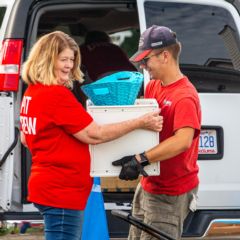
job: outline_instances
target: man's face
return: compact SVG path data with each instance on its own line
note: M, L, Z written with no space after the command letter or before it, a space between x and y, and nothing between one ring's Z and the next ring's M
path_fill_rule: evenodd
M144 58L139 64L140 64L140 68L142 68L148 71L149 75L150 75L150 79L161 79L162 66L164 58L163 53L166 51L162 50L154 50L150 52L147 57Z

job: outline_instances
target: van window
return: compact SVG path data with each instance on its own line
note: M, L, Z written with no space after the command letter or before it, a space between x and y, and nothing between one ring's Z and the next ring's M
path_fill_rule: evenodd
M234 53L239 52L239 44L240 40L237 32L237 28L231 15L226 9L207 5L160 2L147 1L144 5L146 18L146 25L149 27L154 24L167 26L177 33L177 36L183 47L180 59L181 67L188 66L187 71L188 76L192 78L199 92L240 92L240 82L239 71L234 71L240 69L238 56L235 60L231 52L235 46ZM190 65L195 68L193 73L189 67ZM213 71L213 68L217 68L219 71ZM195 70L198 66L199 71Z
M209 63L209 59L223 59L230 60L230 57L225 46L223 40L219 34L224 28L226 25L231 27L235 32L236 27L230 14L224 9L216 7L194 4L165 3L153 2L146 2L145 6L147 26L154 24L162 25L170 27L172 30L177 32L178 38L183 45L183 49L181 59L181 63L187 64L191 63L192 64L204 65Z
M113 43L121 47L125 52L127 54L129 58L138 50L138 43L140 35L140 33L138 29L134 28L130 28L130 29L124 31L116 32L115 33L110 35Z
M2 24L4 16L6 11L6 7L0 7L0 30L2 25Z

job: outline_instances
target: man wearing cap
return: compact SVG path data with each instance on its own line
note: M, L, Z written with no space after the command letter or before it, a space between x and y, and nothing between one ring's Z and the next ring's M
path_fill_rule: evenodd
M146 88L145 98L155 98L158 102L164 121L164 125L160 135L161 142L155 147L140 154L124 157L112 163L115 166L122 166L119 178L126 180L132 180L138 178L139 174L144 175L138 185L134 196L132 212L133 216L141 219L146 223L151 225L175 239L180 239L183 229L183 223L189 212L196 210L196 195L199 182L198 175L199 168L197 164L198 152L198 144L201 125L201 111L200 104L197 92L195 88L190 82L187 77L183 75L179 67L179 57L181 50L181 44L177 39L175 33L166 27L153 25L144 32L140 38L138 51L130 60L136 63L149 72L151 80ZM157 239L133 226L131 226L128 239L133 240L142 239ZM160 160L160 176L148 176L144 169L145 166Z

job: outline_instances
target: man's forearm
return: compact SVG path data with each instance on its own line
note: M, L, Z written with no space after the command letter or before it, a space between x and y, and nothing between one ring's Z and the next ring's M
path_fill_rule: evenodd
M176 156L185 151L191 146L194 133L195 130L191 128L183 128L185 129L180 129L176 134L160 143L160 144L149 150L145 152L145 154L148 159L150 163L153 162L166 160Z

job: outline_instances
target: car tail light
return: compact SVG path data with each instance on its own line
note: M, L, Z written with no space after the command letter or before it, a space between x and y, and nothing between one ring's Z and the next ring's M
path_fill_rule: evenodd
M13 39L7 39L2 42L2 45L0 42L0 91L16 91L18 90L20 71L21 56L22 52L23 44L23 40Z

